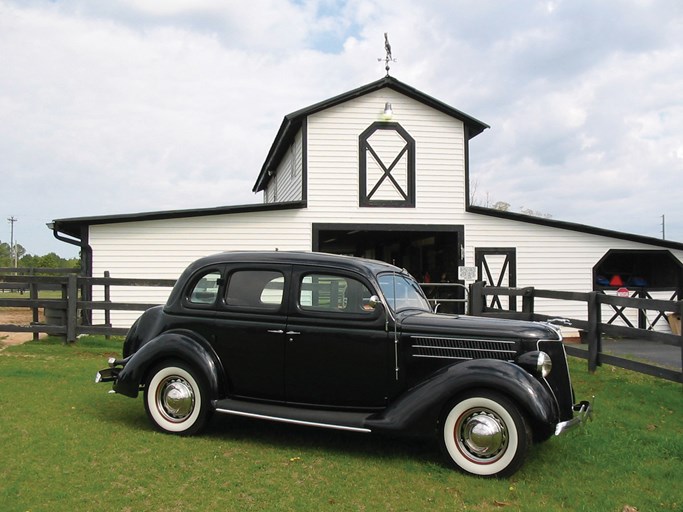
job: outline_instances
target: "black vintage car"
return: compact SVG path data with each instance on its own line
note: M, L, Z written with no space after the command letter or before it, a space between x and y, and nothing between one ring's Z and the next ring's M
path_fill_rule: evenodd
M435 314L416 281L405 271L384 262L326 254L279 252L230 252L202 258L189 266L179 278L166 304L146 311L132 326L123 345L123 359L109 359L109 367L97 373L96 382L113 382L114 392L135 398L143 390L146 413L155 427L162 431L185 435L199 433L214 412L312 426L366 432L436 435L445 455L456 468L480 476L508 476L520 468L532 440L540 442L582 423L590 414L590 403L575 404L564 348L558 330L549 324Z

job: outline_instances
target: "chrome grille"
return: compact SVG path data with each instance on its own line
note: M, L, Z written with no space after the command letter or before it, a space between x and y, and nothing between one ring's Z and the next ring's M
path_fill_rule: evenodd
M470 338L456 338L411 336L412 341L413 357L465 360L478 359L484 358L505 360L506 361L513 360L516 353L516 342L511 340L497 340Z

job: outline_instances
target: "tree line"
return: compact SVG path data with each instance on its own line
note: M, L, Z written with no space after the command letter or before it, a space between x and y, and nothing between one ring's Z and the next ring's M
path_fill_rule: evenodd
M44 268L80 268L80 262L79 258L73 258L65 259L53 252L43 255L36 255L30 254L19 244L15 244L18 267L25 268L37 267ZM14 256L9 243L0 241L0 267L14 267Z

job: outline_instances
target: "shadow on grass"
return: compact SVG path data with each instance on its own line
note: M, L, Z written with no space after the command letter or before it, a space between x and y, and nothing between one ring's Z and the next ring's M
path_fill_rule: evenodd
M354 456L376 456L380 458L412 459L420 463L441 463L441 456L435 439L411 438L387 435L348 432L339 430L292 425L276 422L264 421L215 413L203 435L212 438L229 438L235 441L247 441L265 446L281 449L296 450L319 449L332 452L350 454Z
M356 458L364 458L377 457L378 461L385 460L410 460L418 464L434 464L447 468L435 439L410 438L375 434L356 433L330 429L291 425L283 423L259 420L223 414L213 414L206 428L198 437L219 441L228 441L258 445L263 448L297 452L316 450L331 452L337 455L346 454ZM129 430L132 436L137 432L157 432L145 415L143 402L140 398L131 400L126 397L110 395L112 402L105 401L93 412L97 420L110 424L115 428Z

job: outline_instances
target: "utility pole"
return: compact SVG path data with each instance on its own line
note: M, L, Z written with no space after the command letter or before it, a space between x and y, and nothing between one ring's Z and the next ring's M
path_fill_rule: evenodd
M665 216L666 215L662 214L662 239L664 240L666 239L665 232Z
M14 242L14 224L18 219L13 216L7 219L11 226L10 252L10 257L14 263L14 267L16 268L18 267L17 258L17 253L16 248Z

